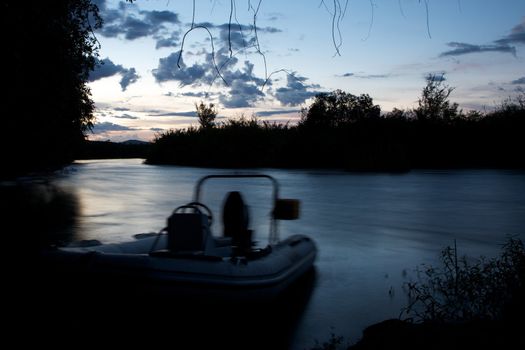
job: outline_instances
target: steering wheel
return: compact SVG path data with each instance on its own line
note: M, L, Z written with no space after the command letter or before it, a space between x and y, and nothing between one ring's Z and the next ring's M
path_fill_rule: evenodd
M202 211L200 208L204 209L206 215L208 219L208 223L211 227L211 225L213 221L213 215L211 210L207 206L200 202L191 202L187 204L179 207L174 210L175 213L179 210L188 209L192 209L198 213L202 213Z

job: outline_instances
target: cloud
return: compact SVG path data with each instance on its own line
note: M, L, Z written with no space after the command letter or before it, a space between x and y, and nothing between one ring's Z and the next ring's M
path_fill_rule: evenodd
M525 76L523 77L522 77L512 81L511 84L517 85L524 84L525 84Z
M98 60L94 70L90 72L89 79L92 82L104 78L120 74L121 76L120 84L123 92L125 91L130 84L134 83L138 80L140 76L136 72L135 68L125 68L121 65L117 65L112 62L108 57L102 60Z
M510 44L525 44L525 16L520 23L512 28L510 34L506 35L502 39L496 40L489 44L484 45L480 45L458 42L450 42L446 45L453 49L440 53L439 57L456 56L474 53L494 52L509 53L516 57L516 47Z
M424 76L425 80L430 80L434 82L443 82L447 80L445 76L446 72L436 72L432 73L429 73Z
M127 114L121 114L123 115L113 116L114 118L123 119L130 119L134 120L139 119L138 117Z
M246 81L241 79L238 79L233 81L230 85L228 94L221 94L219 97L219 101L227 108L238 108L249 107L253 106L256 102L264 96L264 94L257 86Z
M101 122L103 123L98 123L94 124L92 131L94 134L99 133L104 133L110 131L120 131L135 130L135 129L121 125L112 123L110 122Z
M175 31L170 35L166 37L158 36L155 38L157 39L155 48L158 49L165 47L176 47L179 45L180 33Z
M129 108L121 107L114 107L116 108L112 108L116 111L127 111L131 110Z
M218 93L218 100L225 108L238 108L253 107L267 95L260 89L266 82L268 86L272 84L254 74L254 64L247 60L241 63L235 54L243 51L236 48L245 48L249 50L251 44L251 54L255 53L253 46L255 42L254 34L251 26L232 24L230 28L228 24L215 25L211 23L197 23L196 26L205 26L210 29L220 30L219 40L215 47L215 52L210 52L205 49L198 52L184 50L184 56L179 59L181 54L180 50L160 59L157 68L151 71L157 83L172 81L178 82L180 86L187 86L198 87L215 83L220 84L221 80L218 76L217 66L225 83L222 92ZM318 91L310 91L320 86L305 83L306 79L295 74L287 77L287 86L276 89L272 95L285 105L295 106L316 95ZM177 95L191 97L208 97L204 92L188 92ZM270 27L258 28L258 32L276 33L281 31L277 28ZM198 61L191 61L189 65L184 59L193 60L198 57ZM233 55L230 54L230 42L232 45Z
M168 10L160 11L151 11L139 10L137 4L131 4L120 1L117 9L111 9L106 6L106 2L99 0L95 2L100 10L100 14L104 21L104 26L97 31L103 36L108 37L117 37L122 36L128 40L134 40L139 38L153 35L157 35L167 29L165 25L181 24L177 14Z
M177 13L165 10L161 11L152 10L154 11L140 11L140 13L144 15L144 20L155 26L158 26L164 23L180 23Z
M318 89L320 86L316 84L307 84L304 82L308 79L307 78L293 74L287 74L287 83L286 87L277 88L274 97L284 105L295 106L305 102L309 98L313 97L321 91L310 91L310 89Z
M450 42L446 44L453 49L448 51L443 52L438 56L442 57L451 56L456 56L474 53L491 52L511 53L512 55L516 56L516 48L505 43L501 43L485 45L477 45L465 43L457 42Z
M166 129L160 128L150 128L149 130L157 132L161 132L165 130Z
M180 94L181 96L190 97L194 97L205 98L209 96L209 93L205 92L185 92Z
M256 115L262 117L266 117L276 115L286 114L295 113L300 113L300 109L289 109L285 110L278 110L260 111L256 112Z
M152 116L168 116L187 117L195 117L197 116L197 112L195 111L187 111L185 112L171 112L155 114L151 115Z
M338 77L351 77L365 79L378 79L387 78L391 76L390 74L370 74L354 73L348 72L341 75L335 75Z
M495 41L496 43L501 44L525 44L525 18L524 16L521 23L512 28L511 33L503 38Z
M211 83L210 74L206 75L210 68L211 63L198 64L194 64L191 66L187 67L182 58L180 61L181 68L179 68L177 64L181 51L177 51L170 54L169 56L159 59L158 67L151 72L157 82L178 81L181 86L192 85L199 85L202 81L207 80Z
M219 100L226 108L241 108L254 106L256 102L264 97L266 95L258 88L264 84L264 80L255 76L253 72L254 65L248 61L244 61L244 66L242 69L230 70L226 70L223 74L226 81L231 82L229 86L229 90L227 94L220 94Z

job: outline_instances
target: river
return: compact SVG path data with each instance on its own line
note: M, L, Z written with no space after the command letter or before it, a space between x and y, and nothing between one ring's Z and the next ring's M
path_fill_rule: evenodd
M281 184L281 197L301 199L301 219L278 223L281 239L297 232L311 236L318 245L317 273L314 288L293 334L293 348L302 349L315 346L315 340L325 341L331 333L345 336L351 342L358 340L366 326L385 319L398 317L402 307L406 305L407 298L402 285L415 277L414 269L422 263L437 264L441 250L455 241L460 255L495 257L508 234L525 238L525 172L506 170L416 170L401 174L371 173L352 173L328 170L298 170L261 169L254 171L274 176ZM174 208L191 201L195 183L200 177L214 173L230 173L232 170L168 166L145 165L141 159L77 161L52 178L52 182L76 195L79 205L79 213L72 232L73 239L97 239L103 242L129 241L135 233L155 232L164 227L166 219ZM233 187L242 191L251 211L251 221L258 244L264 245L267 241L271 187L265 180L227 182L222 179L205 183L202 201L210 206L215 215L213 230L217 233L221 231L220 210L226 191Z

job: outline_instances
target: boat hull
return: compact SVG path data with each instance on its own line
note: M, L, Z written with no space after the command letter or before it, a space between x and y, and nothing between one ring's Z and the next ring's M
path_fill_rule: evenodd
M119 244L82 247L60 248L48 251L43 254L44 261L51 270L81 280L105 285L132 287L144 293L159 295L178 295L187 298L240 301L270 300L281 294L293 283L312 268L317 252L314 242L306 236L294 235L270 247L269 252L251 257L215 257L190 255L152 256L146 253L156 237L148 237L132 242Z

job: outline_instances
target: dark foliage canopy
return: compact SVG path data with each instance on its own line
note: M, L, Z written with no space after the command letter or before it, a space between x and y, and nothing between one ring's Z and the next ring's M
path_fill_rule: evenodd
M357 96L340 90L336 90L328 93L323 93L316 95L313 103L307 110L303 110L301 124L305 126L330 127L334 127L364 119L377 118L380 116L380 106L374 105L373 100L368 94L364 94Z
M4 73L5 102L2 123L3 132L2 143L3 160L7 163L3 175L16 175L25 171L53 167L71 160L76 148L84 141L84 132L92 126L94 104L91 98L90 91L86 84L89 72L94 66L99 46L93 31L102 24L97 7L87 0L25 1L7 0L1 4L2 27L5 65L8 69Z

